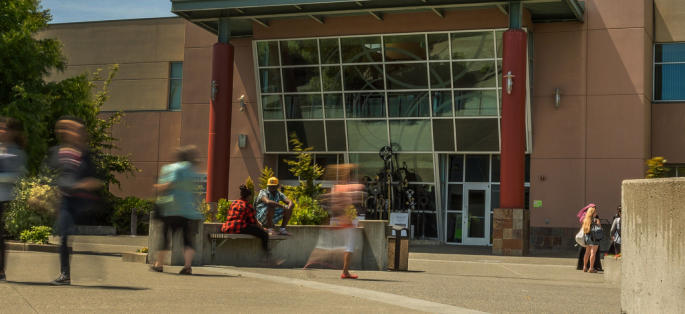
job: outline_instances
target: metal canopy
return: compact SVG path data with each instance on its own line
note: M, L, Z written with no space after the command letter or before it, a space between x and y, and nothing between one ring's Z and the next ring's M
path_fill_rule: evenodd
M360 15L369 15L381 20L384 14L391 13L424 12L433 12L438 16L443 17L445 11L468 9L497 8L507 15L509 8L509 1L495 0L362 0L358 1L340 0L171 0L173 13L213 33L218 34L219 18L229 18L231 37L243 37L252 35L253 21L268 28L270 20L295 19L311 18L320 23L325 23L325 17ZM521 0L525 8L531 13L533 22L555 22L576 21L583 22L584 5L575 0Z

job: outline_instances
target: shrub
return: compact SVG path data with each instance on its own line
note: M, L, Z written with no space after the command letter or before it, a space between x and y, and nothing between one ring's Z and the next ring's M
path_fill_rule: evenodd
M212 222L212 215L210 203L207 203L205 199L201 199L203 200L198 201L196 205L196 210L203 214L205 218L204 222Z
M268 180L269 178L274 176L274 170L266 166L262 169L261 174L259 178L259 185L261 189L266 189L267 187Z
M55 174L48 171L44 171L39 175L32 177L26 177L19 180L14 188L15 198L9 204L5 211L4 217L0 217L0 223L4 222L6 231L12 238L19 238L20 234L24 231L30 230L33 226L52 226L54 223L59 204L59 190L53 184Z
M356 219L358 214L355 206L351 204L347 204L345 208L344 214L347 220L351 221L350 222L355 220Z
M303 148L303 144L294 132L290 134L290 142L293 148L293 151L298 152L298 156L297 160L287 159L282 160L292 168L288 170L300 179L300 183L299 186L289 187L298 200L302 196L306 196L310 198L315 198L323 192L322 183L315 183L323 174L324 170L321 166L317 165L313 162L312 155L306 152L313 150L313 147Z
M668 161L662 157L654 157L654 158L647 160L646 163L648 167L646 178L662 178L667 177L670 169L663 165Z
M329 217L327 212L319 205L317 201L307 196L301 196L298 200L292 214L291 219L289 223L292 225L318 225L323 223Z
M132 209L135 208L138 217L137 222L137 234L147 234L149 230L149 223L143 219L147 215L155 208L155 204L151 201L138 198L138 197L131 196L118 200L114 205L112 214L110 220L113 226L115 226L118 234L130 234L131 230L131 219Z
M20 237L20 241L25 243L27 242L34 243L45 244L49 243L49 237L52 233L52 228L45 226L33 226L30 231L26 230L22 231Z
M217 211L216 218L218 222L226 222L229 210L232 203L231 201L227 201L226 199L220 199L218 202L217 207Z

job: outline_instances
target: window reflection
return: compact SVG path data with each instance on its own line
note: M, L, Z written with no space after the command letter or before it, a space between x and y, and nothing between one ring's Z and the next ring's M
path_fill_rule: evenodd
M282 61L284 66L291 65L312 65L319 64L319 58L317 41L314 39L310 40L296 40L280 41Z
M258 66L280 66L279 57L279 50L277 41L272 41L270 42L257 42L258 60Z
M324 94L324 103L326 115L326 118L344 118L343 98L342 94Z
M434 117L449 117L453 116L452 91L436 91L432 93L432 99L431 97L432 102L433 114Z
M455 131L457 135L457 147L458 151L471 152L495 152L499 151L499 138L498 119L455 119Z
M423 119L421 120L390 120L390 137L394 151L432 151L431 122L430 120Z
M321 94L308 94L306 95L285 95L286 119L319 119L323 117Z
M468 61L466 62L453 62L453 78L454 88L471 88L496 87L496 81L498 78L498 74L501 74L501 70L496 67L495 61Z
M450 34L444 33L442 34L428 34L428 48L430 60L450 60L449 40Z
M385 117L385 101L382 93L349 93L345 95L345 103L347 118L358 118L381 117Z
M288 138L290 141L290 136L295 133L305 149L311 147L316 151L325 151L324 125L323 121L287 121L288 134ZM293 151L292 143L289 142L290 151Z
M262 93L280 93L282 89L281 84L280 69L276 68L272 68L268 69L259 69L260 77L260 85Z
M388 90L409 89L428 89L428 79L426 75L427 71L427 63L407 63L405 64L390 64L386 65L386 69L387 73L386 82Z
M497 116L498 112L497 95L495 90L488 90L466 91L454 91L454 97L456 112L456 116Z
M384 89L383 74L382 70L383 66L380 64L374 64L372 65L352 65L343 67L344 75L344 87L346 91L363 90L380 90Z
M371 37L361 37L341 38L341 48L343 63L357 63L378 62L382 62L382 57L381 36L373 36Z
M452 59L479 59L494 58L495 56L493 44L493 31L487 31L485 32L464 32L451 34L452 44Z
M401 61L426 60L426 53L425 34L418 34L415 35L384 36L384 43L386 62Z
M321 64L340 64L340 52L338 40L336 37L331 39L321 39L320 44Z
M264 120L279 119L283 119L283 115L282 96L278 95L268 95L262 96L262 100L263 116Z
M283 68L284 92L317 92L321 91L321 80L319 76L319 67L302 67L298 68Z
M408 93L388 93L388 111L389 117L426 117L430 116L429 107L429 98L428 92L410 92Z
M452 88L452 80L450 79L451 75L450 64L447 62L434 62L430 63L429 72L431 88L435 89L448 88Z
M348 145L350 151L363 151L378 152L383 147L388 145L388 137L387 122L384 120L348 120L347 123ZM376 158L380 159L376 152Z

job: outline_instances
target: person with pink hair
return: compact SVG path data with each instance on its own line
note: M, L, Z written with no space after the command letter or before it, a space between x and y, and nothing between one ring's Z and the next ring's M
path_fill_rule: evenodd
M585 270L587 265L585 261L586 254L587 248L581 245L578 254L577 266L577 270ZM596 213L596 204L589 204L578 212L577 216L582 227L585 217L587 213L590 208L595 208L595 216L598 221L600 216ZM595 258L591 265L590 269L597 271L603 271L600 258Z

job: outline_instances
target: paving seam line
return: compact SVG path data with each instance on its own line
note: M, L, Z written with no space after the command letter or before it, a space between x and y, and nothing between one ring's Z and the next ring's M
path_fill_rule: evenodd
M458 263L481 264L503 265L518 266L523 266L546 267L556 267L569 268L573 268L576 266L562 265L557 265L535 264L530 264L510 263L488 262L463 261L440 260L426 259L408 259L411 261L416 261L435 262Z
M445 314L449 313L460 314L478 314L486 313L479 311L423 300L393 294L358 288L304 280L243 271L234 270L208 266L203 267L209 271L227 274L235 276L240 275L242 276L288 284L296 285L319 290L380 302L424 312Z

